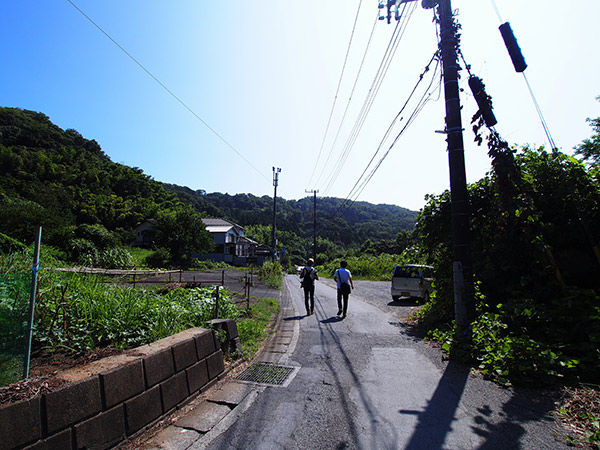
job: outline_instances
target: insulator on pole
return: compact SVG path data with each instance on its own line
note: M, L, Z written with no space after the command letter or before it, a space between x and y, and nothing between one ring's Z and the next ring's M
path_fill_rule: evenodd
M516 71L517 72L523 72L527 67L526 63L509 22L506 22L499 27L502 36Z
M494 114L493 115L492 106L490 100L485 90L485 86L480 78L476 76L472 75L468 82L472 92L479 107L479 109L485 122L488 127L492 127L496 125L497 121Z

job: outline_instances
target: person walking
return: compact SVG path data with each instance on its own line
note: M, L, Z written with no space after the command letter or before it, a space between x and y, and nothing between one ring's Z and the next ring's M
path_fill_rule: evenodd
M301 285L304 289L305 305L307 313L307 316L314 314L314 296L315 286L314 282L318 279L318 274L316 270L312 267L314 264L314 260L311 258L309 258L305 267L301 270L300 277L302 280Z
M337 283L337 295L338 311L337 315L342 317L342 319L346 317L348 305L348 299L352 289L354 289L352 277L350 271L346 269L347 265L347 261L343 260L340 263L340 268L337 269L334 274L334 279Z

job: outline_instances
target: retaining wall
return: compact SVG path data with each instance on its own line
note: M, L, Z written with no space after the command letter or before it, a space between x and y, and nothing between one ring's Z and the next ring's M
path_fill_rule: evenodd
M213 330L194 328L123 354L102 359L80 368L76 368L60 373L60 377L68 382L62 389L28 400L0 406L0 448L5 449L49 450L108 449L153 423L193 396L213 385L224 372L223 352Z

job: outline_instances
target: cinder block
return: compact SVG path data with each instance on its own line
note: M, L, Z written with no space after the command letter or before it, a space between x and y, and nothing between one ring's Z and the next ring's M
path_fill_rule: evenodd
M142 359L134 362L100 374L101 388L104 394L105 409L111 408L115 405L143 392L144 388L143 366Z
M15 448L33 442L40 439L42 434L40 423L40 396L33 399L5 405L0 408L0 447L5 448Z
M207 384L209 380L208 373L208 369L207 364L205 358L197 363L186 370L187 376L188 387L190 394L197 391Z
M64 388L44 395L47 429L48 433L52 434L60 430L92 416L100 412L102 408L100 394L100 385L98 375L69 385Z
M159 385L125 402L125 415L127 434L131 435L160 417L163 412Z
M207 358L206 358L208 369L209 379L213 379L215 378L224 371L224 367L223 352L220 350L214 353Z
M175 371L179 372L190 366L198 361L196 346L194 338L189 340L183 341L176 344L172 347L175 364Z
M59 433L45 439L25 448L24 450L73 450L72 437L72 430L73 429L69 428Z
M219 329L225 330L227 334L227 340L231 340L239 336L236 322L232 319L215 319L211 321L212 325Z
M205 358L209 355L213 353L217 350L217 342L215 334L213 330L205 330L195 337L198 357L199 361Z
M125 438L125 427L124 408L122 404L118 406L95 416L75 426L76 449L107 449L112 447Z
M188 397L189 393L188 394L187 377L186 372L181 372L160 384L164 411L165 413Z
M233 352L241 352L242 347L241 346L241 342L239 337L235 337L230 343L231 344L230 351Z
M151 388L160 382L172 376L175 372L172 350L169 347L156 353L144 357L143 362L146 384L147 388Z

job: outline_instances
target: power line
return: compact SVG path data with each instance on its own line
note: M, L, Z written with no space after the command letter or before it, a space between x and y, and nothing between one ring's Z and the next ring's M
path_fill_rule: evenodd
M356 27L362 3L362 0L360 0L359 3L354 23L346 53L342 69L340 75L336 92L332 106L327 124L318 155L308 184L310 185L312 181L316 168L318 165L324 145L329 129L334 110L337 102L338 95L342 81L346 66Z
M355 197L349 202L348 209L356 201L368 184L401 136L414 121L431 97L431 89L436 78L439 79L437 75L439 68L439 56L437 50L434 55L419 78L417 83L400 111L393 120L370 161L344 201L335 213L336 214L345 206L352 197ZM437 61L430 83L405 124L385 153L366 178L362 179L379 152L394 125L408 104L428 70L433 60ZM436 87L438 90L441 86L441 80Z
M163 83L139 61L113 38L83 11L71 0L65 0L69 3L124 53L143 70L159 85L187 110L226 145L239 156L259 174L264 178L268 180L268 178L261 172L240 152L213 128L194 111Z
M379 12L377 12L371 31L370 36L361 61L352 89L341 120L333 142L328 154L327 160L323 166L319 175L315 183L318 184L326 169L327 168L334 149L339 137L342 127L344 123L357 85L370 47L376 26L379 20Z
M381 86L404 34L408 23L416 7L415 3L407 16L404 13L408 7L405 3L402 13L402 21L398 21L387 47L371 86L364 101L361 109L349 136L337 161L330 173L329 180L325 189L326 192L331 188L339 175L360 133Z

